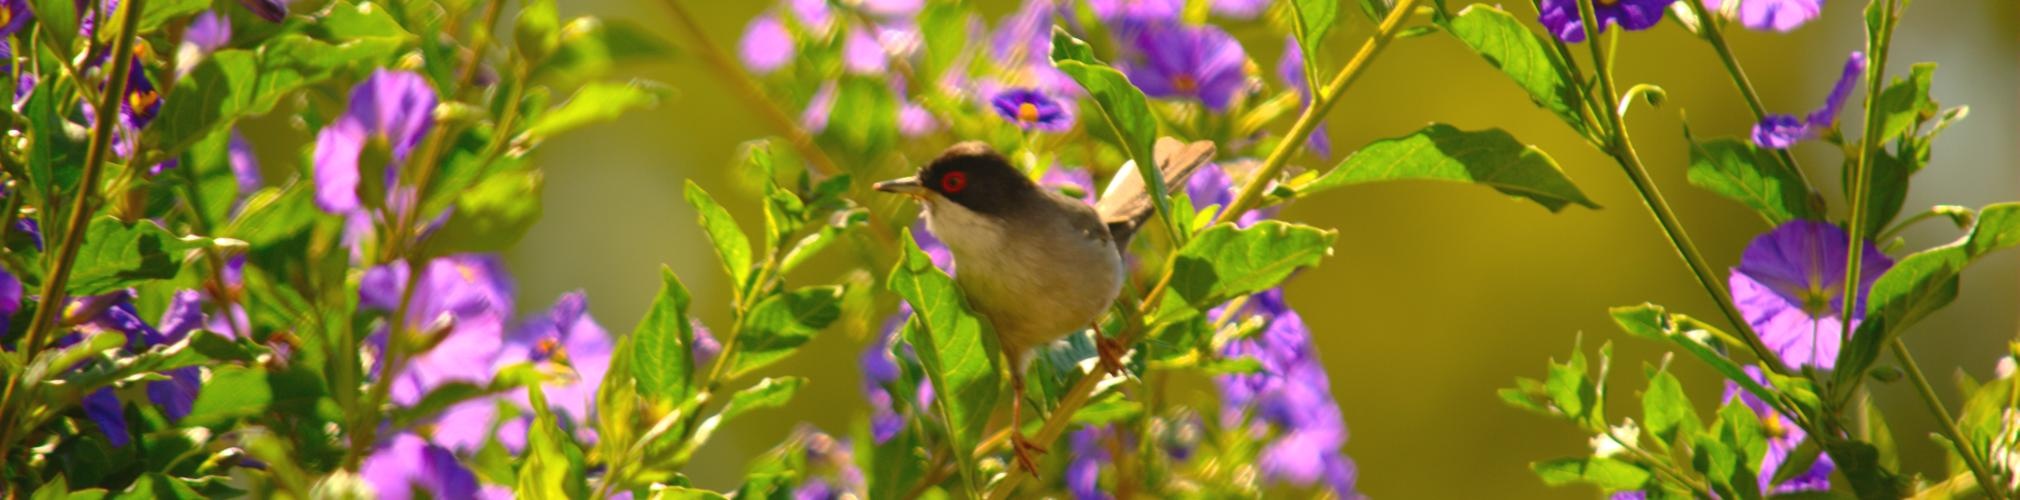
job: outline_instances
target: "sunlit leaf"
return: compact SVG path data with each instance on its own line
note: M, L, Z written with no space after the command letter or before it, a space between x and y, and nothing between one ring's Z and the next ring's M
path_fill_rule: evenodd
M1575 186L1553 159L1536 147L1521 143L1508 133L1499 129L1468 132L1443 124L1435 124L1407 136L1377 141L1348 157L1332 170L1299 190L1304 194L1350 185L1392 180L1436 180L1484 185L1510 195L1528 199L1554 212L1574 203L1589 208L1599 208Z
M977 445L998 401L1000 388L997 338L986 322L969 307L962 292L952 279L933 265L930 258L917 245L907 229L902 238L903 254L888 281L890 289L912 306L915 315L905 328L904 337L913 347L937 393L932 408L947 426L947 437L965 484L973 492L986 479L979 476L971 450Z

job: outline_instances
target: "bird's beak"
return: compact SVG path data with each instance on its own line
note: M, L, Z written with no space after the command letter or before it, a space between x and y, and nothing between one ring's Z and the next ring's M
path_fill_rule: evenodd
M905 177L876 183L872 187L879 191L901 194L923 198L928 191L916 177Z

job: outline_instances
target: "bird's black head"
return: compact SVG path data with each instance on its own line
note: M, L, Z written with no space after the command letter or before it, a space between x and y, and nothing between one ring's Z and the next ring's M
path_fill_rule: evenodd
M1037 186L1028 177L1011 165L1010 161L981 142L964 142L953 146L922 169L913 180L917 185L915 189L925 189L974 212L1002 217L1026 202L1029 197L1039 193ZM880 184L880 189L899 191L885 187L905 180Z

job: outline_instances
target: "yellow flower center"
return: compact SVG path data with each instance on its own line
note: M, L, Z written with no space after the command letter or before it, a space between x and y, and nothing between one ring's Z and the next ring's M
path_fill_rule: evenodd
M1617 4L1619 0L1596 0L1596 5L1607 6L1612 6Z
M1182 93L1191 93L1196 91L1198 87L1198 83L1196 79L1189 75L1178 75L1173 80L1173 85L1174 89Z
M1763 421L1765 433L1772 439L1779 439L1786 436L1788 431L1781 418L1778 413L1770 411L1770 412Z
M562 364L566 364L568 360L566 349L555 338L541 338L535 347L536 353L543 358Z
M7 7L5 3L0 3L0 26L4 26L11 23L11 21L13 14L9 8Z
M158 101L159 95L156 91L150 90L136 90L128 94L128 103L134 112L143 114L147 113L148 109Z
M455 265L455 269L463 280L474 284L477 280L476 270L470 266L460 263Z
M1024 123L1036 123L1040 118L1040 114L1038 108L1032 103L1019 103L1016 114L1017 120Z

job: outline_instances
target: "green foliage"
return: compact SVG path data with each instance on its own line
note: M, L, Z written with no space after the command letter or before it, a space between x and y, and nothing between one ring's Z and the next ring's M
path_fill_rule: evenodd
M764 378L757 383L734 394L721 413L721 419L729 420L748 412L760 409L784 407L807 381L805 377L784 377L782 378Z
M540 199L545 180L538 170L517 170L490 175L459 195L449 217L428 240L428 251L436 256L461 253L502 251L517 243L541 216L543 205Z
M1572 81L1573 70L1562 54L1553 50L1551 42L1522 25L1515 17L1496 7L1483 4L1469 5L1444 25L1446 30L1509 77L1530 96L1532 103L1555 115L1575 130L1586 132L1586 120L1582 117L1584 97Z
M1650 479L1651 473L1645 469L1622 461L1604 458L1580 458L1576 459L1560 459L1532 464L1532 469L1547 485L1558 486L1574 483L1588 483L1607 490L1633 490L1642 488Z
M671 90L648 82L632 82L623 84L593 82L581 88L570 100L553 110L543 114L529 125L522 135L536 141L593 124L612 120L628 112L656 107Z
M148 281L175 277L188 252L216 244L212 239L198 236L178 237L154 221L141 221L129 224L112 217L93 218L84 236L85 242L78 255L76 267L66 287L69 295L76 296L97 295L142 284Z
M694 333L687 311L692 298L684 285L669 269L661 268L662 286L646 315L632 333L622 341L614 352L613 359L621 359L630 376L636 379L641 394L663 405L677 404L686 399L695 389L693 353ZM611 370L615 375L621 371Z
M740 285L747 282L751 271L752 255L749 239L728 212L712 197L691 180L686 183L685 196L689 204L696 210L699 221L714 247L719 258L732 282Z
M1339 0L1298 0L1289 3L1296 13L1296 34L1300 46L1304 53L1304 74L1308 81L1317 81L1323 73L1319 62L1324 40L1336 22L1338 16ZM1318 89L1313 86L1307 88Z
M933 404L934 410L946 426L946 437L967 486L971 491L979 488L984 480L976 469L974 456L967 452L977 444L998 401L1001 384L997 338L987 322L970 309L962 292L951 278L933 266L931 259L920 249L907 230L901 238L904 254L888 280L890 289L912 306L914 317L904 328L903 339L913 347L937 393Z
M1762 215L1769 224L1778 224L1795 219L1815 219L1821 216L1811 209L1807 190L1798 175L1784 167L1769 150L1758 148L1748 140L1721 138L1701 143L1693 139L1687 176L1690 183L1747 206Z
M559 426L539 385L529 386L529 398L533 407L534 419L528 430L526 441L527 449L523 463L520 468L514 493L522 498L553 499L584 498L588 492L584 479L584 466L582 453L574 442Z
M1238 296L1253 294L1274 287L1300 269L1316 266L1323 257L1331 254L1331 246L1338 233L1334 231L1275 221L1263 221L1247 228L1224 224L1210 227L1180 249L1172 266L1169 290L1165 301L1165 311L1175 311L1172 307L1181 305L1196 310L1204 310Z
M1306 195L1348 185L1395 180L1432 180L1481 184L1510 195L1530 199L1554 213L1573 203L1590 208L1599 208L1567 178L1554 160L1536 147L1523 144L1506 132L1498 129L1473 132L1463 131L1446 124L1435 124L1406 136L1378 141L1349 156L1333 169L1299 189Z
M759 302L745 315L734 352L726 354L730 377L737 378L779 361L797 350L840 316L839 303L844 288L836 286L817 286L771 295Z
M1965 267L1988 254L2020 244L2020 202L1989 205L1980 210L1976 221L1969 234L1949 244L1915 253L1903 258L1874 281L1864 300L1866 317L1838 357L1836 379L1842 386L1861 377L1878 357L1882 348L1900 335L1910 326L1952 302L1959 293L1959 280Z
M1170 191L1158 169L1144 166L1156 165L1155 146L1158 124L1142 91L1133 86L1124 74L1097 58L1087 43L1068 34L1063 28L1056 27L1052 33L1052 62L1056 67L1079 83L1087 92L1126 156L1138 166L1136 170L1150 195L1154 206L1169 230L1182 240L1184 233L1171 210Z

